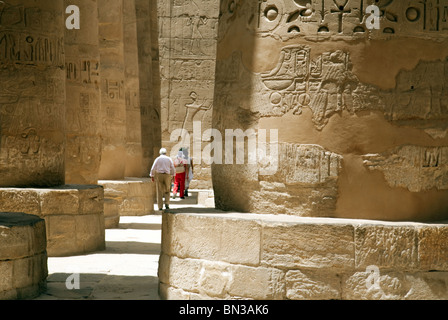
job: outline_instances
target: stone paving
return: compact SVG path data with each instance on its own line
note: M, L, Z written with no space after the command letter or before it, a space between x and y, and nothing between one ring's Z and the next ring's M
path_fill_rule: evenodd
M119 229L106 229L106 250L86 255L63 257L48 257L48 268L47 289L45 293L36 298L36 300L159 300L158 287L158 264L161 245L161 227L162 213L157 210L155 215L139 216L130 216L120 217ZM170 208L174 209L183 207L202 206L194 204L198 201L194 195L183 200L179 199L172 200Z

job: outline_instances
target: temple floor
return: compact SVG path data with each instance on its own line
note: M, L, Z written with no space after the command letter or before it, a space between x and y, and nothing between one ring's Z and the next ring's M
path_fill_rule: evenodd
M158 278L157 273L161 244L161 228L162 216L160 212L154 215L120 217L119 227L115 229L106 229L106 250L84 255L64 257L48 257L48 266L47 290L35 300L159 300L158 287ZM195 194L184 200L179 199L171 200L171 208L175 209L185 206L191 207L196 201ZM79 274L79 289L75 287L76 278L75 274ZM67 289L66 281L73 289Z

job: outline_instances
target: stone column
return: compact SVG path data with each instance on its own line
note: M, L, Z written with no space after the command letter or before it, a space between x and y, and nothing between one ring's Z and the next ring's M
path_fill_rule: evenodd
M63 3L58 1L7 0L0 3L0 162L0 186L52 186L64 183L65 98L64 49L64 39Z
M89 51L96 40L83 34L84 29L70 31L66 48L69 52L69 62L65 65L64 45L65 11L64 2L54 1L5 1L0 4L0 113L0 212L21 212L37 215L45 219L48 255L69 255L105 249L103 199L104 192L102 186L65 185L65 140L69 140L69 159L73 160L73 144L82 148L77 155L86 160L90 154L83 147L94 145L89 138L97 132L92 130L92 109L88 109L89 101L98 106L95 100L94 67L88 73L89 63L85 59L94 59ZM93 182L95 173L82 162L77 165L70 161L68 167L68 176L71 183L80 181ZM90 19L96 16L90 2L86 1L79 6L86 30ZM66 125L66 80L69 84L68 103L69 112ZM89 76L93 83L88 83ZM82 128L76 125L86 125Z
M146 56L151 50L151 34L143 34L143 30L151 30L150 15L142 17L145 12L149 14L149 2L121 1L99 1L99 10L100 50L102 69L102 92L103 150L98 184L104 186L106 200L105 215L108 221L108 226L113 226L117 223L116 215L146 215L154 212L153 185L148 176L150 165L148 160L144 163L144 153L148 153L147 147L143 148L143 140L148 146L147 140L154 137L144 135L142 130L147 131L149 110L147 94L153 87L143 87L152 82L148 77L152 76L147 68ZM141 50L139 43L140 39L144 40ZM142 26L142 20L146 22L147 26Z
M142 147L143 176L148 176L149 172L154 160L159 154L159 150L161 146L160 96L160 82L159 59L158 32L158 27L157 6L155 2L143 0L135 0L137 24L139 84L141 123Z
M99 179L124 179L126 162L126 115L125 74L123 34L123 0L98 0L100 62L101 60L101 108L102 132L103 142L101 156L101 162L99 172Z
M369 1L339 1L335 0L303 1L250 1L222 0L221 9L213 124L224 135L225 129L240 129L249 137L257 137L259 150L251 149L256 161L249 162L246 151L245 163L236 164L235 160L212 166L216 203L219 208L253 212L280 213L303 216L317 216L395 220L434 220L447 218L448 198L448 137L447 132L448 110L448 42L447 1L378 1L379 29L368 30L367 26L373 15L366 11ZM279 141L264 149L262 141L275 142Z
M98 10L96 1L82 0L75 3L81 9L80 20L80 29L65 30L66 71L66 101L67 113L66 120L67 124L66 171L66 183L77 184L97 184L99 167L101 158L100 75L100 67L98 39ZM64 2L66 7L74 3L68 0Z
M209 142L207 138L202 139L202 133L211 127L211 120L213 104L214 81L219 0L185 1L162 1L158 0L160 58L161 72L161 105L162 145L171 151L171 156L176 156L180 146L190 147L190 154L195 160L195 181L190 184L190 188L211 188L211 174L209 164L201 161L202 143ZM193 121L200 123L200 129L193 133ZM183 134L179 130L186 130ZM197 146L196 153L193 146ZM186 138L188 133L190 139ZM170 137L174 133L173 139Z
M123 41L124 45L125 85L126 119L126 158L125 177L141 177L143 173L142 160L142 142L140 102L139 71L139 59L138 46L137 23L135 0L123 1Z

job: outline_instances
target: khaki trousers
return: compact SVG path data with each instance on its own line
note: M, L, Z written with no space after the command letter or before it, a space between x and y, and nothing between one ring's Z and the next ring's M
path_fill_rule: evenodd
M169 206L170 196L171 184L172 176L169 174L159 173L155 173L155 178L157 189L157 201L159 209L162 209L163 205L163 196L165 199L165 205Z

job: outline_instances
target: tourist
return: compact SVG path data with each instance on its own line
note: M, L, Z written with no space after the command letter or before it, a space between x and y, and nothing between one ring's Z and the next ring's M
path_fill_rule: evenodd
M151 169L150 174L152 181L156 181L157 191L157 201L159 210L163 210L163 197L165 201L165 205L166 209L169 209L170 194L171 184L172 179L175 175L175 170L173 162L171 158L165 155L167 152L165 148L160 148L160 157L156 158Z
M174 160L175 171L176 171L174 182L173 194L173 198L174 200L177 194L177 191L179 191L180 197L181 199L185 199L184 195L185 187L185 182L187 166L187 161L184 157L183 153L182 148L181 148L178 153L177 157Z
M189 185L190 182L193 178L193 160L190 156L189 158L189 153L188 148L182 148L183 153L184 157L186 160L187 164L185 182L185 191L184 193L185 197L188 197L188 193Z

